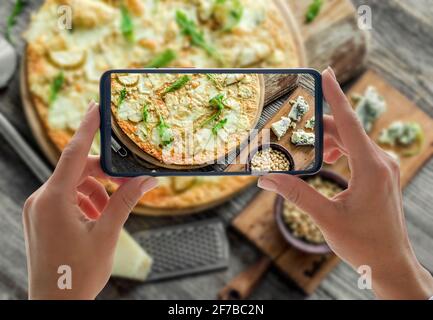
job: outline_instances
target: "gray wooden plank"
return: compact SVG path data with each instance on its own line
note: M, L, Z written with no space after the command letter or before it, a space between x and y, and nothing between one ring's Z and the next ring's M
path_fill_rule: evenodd
M433 116L433 20L433 7L430 0L388 0L376 1L353 0L354 5L369 4L373 11L373 23L371 51L369 65L410 98L429 114ZM0 137L0 203L2 208L0 212L0 299L21 299L26 297L27 286L25 256L21 219L21 207L28 195L40 184ZM229 229L231 252L229 269L219 272L199 275L182 279L151 284L142 285L116 279L110 281L99 298L174 299L213 299L220 288L235 275L258 259L260 255L252 245ZM404 191L404 203L409 232L416 252L422 262L429 270L433 271L432 245L433 241L433 213L431 201L433 193L433 160L430 160ZM254 195L258 188L252 187L240 196L215 209L195 217L158 219L133 216L129 220L126 227L132 232L145 228L162 226L168 224L192 221L209 217L220 217L227 226L230 221L248 202ZM371 292L358 289L356 285L357 275L350 267L342 263L328 276L310 299L367 299L373 297ZM18 74L16 74L8 88L0 92L0 109L34 147L36 146L24 117L20 100ZM284 277L275 269L271 269L252 296L256 299L299 299L304 297L289 280ZM30 1L14 30L14 34L18 35L26 28L31 11L39 6L42 0ZM15 0L7 0L0 3L0 30L4 29L6 18ZM15 37L15 47L21 54L24 44L21 39Z

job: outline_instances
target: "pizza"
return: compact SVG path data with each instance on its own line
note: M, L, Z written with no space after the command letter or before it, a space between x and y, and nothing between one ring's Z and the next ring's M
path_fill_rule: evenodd
M255 74L204 74L115 73L111 75L111 106L112 114L117 124L126 135L142 150L163 163L187 166L215 163L243 141L255 125L260 114L263 101L263 93L261 89L261 75Z
M37 12L32 15L30 26L24 36L27 42L26 55L26 75L30 97L49 138L60 151L65 147L78 127L90 100L99 100L99 79L103 72L109 69L152 67L200 67L204 68L223 67L267 67L271 68L300 66L300 59L292 35L281 9L272 1L262 0L77 0L46 0ZM162 193L179 195L186 194L186 189L180 193L169 188L166 184L146 195L147 199ZM215 178L215 184L231 185L230 180L251 181L248 177L225 177L221 179ZM199 192L200 186L212 180L206 179L197 184L190 184L188 191ZM98 135L92 146L91 154L99 154L100 147ZM208 193L208 201L213 201L218 194Z

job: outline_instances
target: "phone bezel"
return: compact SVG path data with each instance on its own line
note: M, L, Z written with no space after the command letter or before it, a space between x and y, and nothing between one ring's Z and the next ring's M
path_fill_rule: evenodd
M207 172L197 171L175 171L171 172L151 171L140 173L119 173L111 171L110 166L111 162L111 74L116 73L178 73L182 74L199 73L249 73L272 74L308 74L314 77L315 83L315 117L316 121L315 132L315 152L314 167L308 170L280 171L274 171L271 173L281 173L295 175L311 175L317 173L321 169L323 162L323 100L321 74L317 70L308 68L279 68L275 69L267 68L170 68L161 68L155 69L144 68L140 69L114 69L106 71L101 77L100 82L100 113L101 119L100 126L101 148L101 155L100 159L102 170L109 175L115 177L131 177L147 175L156 177L171 176L214 176L265 175L271 172L256 173L246 172L219 172L211 171Z

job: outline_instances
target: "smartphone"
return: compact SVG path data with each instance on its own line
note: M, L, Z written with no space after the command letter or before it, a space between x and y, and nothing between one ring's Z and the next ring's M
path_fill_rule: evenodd
M323 133L323 120L321 78L320 73L312 69L206 69L183 68L179 69L134 69L112 70L103 73L100 83L101 133L101 164L104 171L111 176L136 176L140 175L161 176L204 175L261 175L272 172L304 175L316 173L322 167Z

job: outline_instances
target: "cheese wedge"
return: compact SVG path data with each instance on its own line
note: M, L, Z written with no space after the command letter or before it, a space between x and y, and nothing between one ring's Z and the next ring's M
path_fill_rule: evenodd
M123 228L122 230L115 250L113 267L111 275L116 277L120 277L134 280L143 281L146 279L151 270L152 263L152 259L134 239Z

